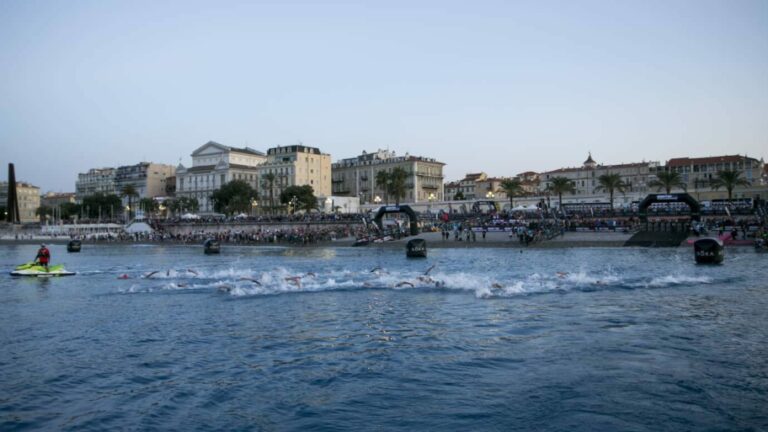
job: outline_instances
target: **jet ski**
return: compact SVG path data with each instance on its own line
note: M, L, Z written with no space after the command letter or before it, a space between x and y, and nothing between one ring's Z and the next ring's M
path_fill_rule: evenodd
M32 262L17 266L10 274L14 276L50 277L65 276L75 275L77 273L73 272L67 271L62 264L56 265L48 265L48 271L46 271L45 267L37 263Z

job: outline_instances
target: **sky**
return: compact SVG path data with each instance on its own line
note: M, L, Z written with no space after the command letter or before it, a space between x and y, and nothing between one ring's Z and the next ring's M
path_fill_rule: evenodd
M445 181L456 180L473 171L500 177L581 165L589 151L599 164L668 160L674 157L743 154L758 158L768 157L768 0L554 1L269 1L62 1L4 0L0 2L0 178L7 178L7 162L14 162L17 180L30 182L45 191L73 192L78 173L97 167L128 165L144 161L191 165L191 152L210 140L234 147L266 148L301 143L331 154L333 161L382 148L444 161Z

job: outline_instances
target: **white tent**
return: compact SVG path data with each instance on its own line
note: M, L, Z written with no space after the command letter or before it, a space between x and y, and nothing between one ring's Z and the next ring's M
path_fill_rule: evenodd
M526 212L537 211L541 210L535 205L531 205L527 206L520 205L518 206L513 208L512 211L522 211Z
M185 220L196 219L200 219L200 216L194 214L188 213L186 213L181 216L181 219L187 219Z
M141 221L139 222L135 221L125 227L125 231L132 234L135 233L150 233L154 230L145 222Z

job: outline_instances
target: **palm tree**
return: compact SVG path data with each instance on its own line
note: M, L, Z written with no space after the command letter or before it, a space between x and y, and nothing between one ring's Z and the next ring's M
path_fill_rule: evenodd
M523 191L521 179L517 178L508 178L501 181L500 188L505 192L508 197L510 201L510 209L514 208L513 201L515 196L521 195Z
M663 187L668 195L674 187L678 187L684 190L687 190L687 186L685 182L683 182L679 173L672 171L661 171L656 174L657 178L649 182L648 186L652 188L656 188L659 192Z
M274 212L274 197L273 193L274 189L274 183L276 179L275 173L271 173L263 174L262 178L264 182L264 187L268 188L270 204L270 208L271 212Z
M716 178L711 181L711 187L716 190L723 186L727 190L728 196L728 200L732 201L732 193L735 187L740 186L749 186L750 182L745 179L741 178L741 172L734 170L717 171Z
M567 178L558 176L551 179L550 183L547 188L550 192L557 194L559 199L559 208L562 209L562 195L564 192L575 193L575 187L571 180Z
M613 210L613 202L614 192L617 191L624 193L624 189L626 185L622 180L620 174L616 173L606 173L598 177L599 184L596 189L599 190L603 190L608 192L610 197L610 206L612 212Z
M400 205L399 204L400 199L405 197L406 187L406 182L408 174L404 169L400 167L395 167L389 175L389 193L394 197L396 205Z
M390 175L388 171L384 170L381 170L376 173L375 178L375 183L377 187L384 191L384 195L385 195L384 199L385 203L388 203L388 194L390 187Z
M139 195L135 188L133 184L127 184L122 188L120 197L127 197L128 201L128 210L129 208L128 220L132 219L133 211L132 201L134 197L138 197Z

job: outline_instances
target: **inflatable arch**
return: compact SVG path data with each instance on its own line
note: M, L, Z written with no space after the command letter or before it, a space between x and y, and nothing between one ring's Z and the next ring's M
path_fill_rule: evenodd
M374 218L374 221L379 228L379 229L383 231L383 224L382 219L385 214L394 213L405 213L409 217L410 223L410 235L418 235L419 233L417 216L411 207L406 205L397 205L395 206L382 206L377 212Z
M661 202L667 203L674 202L681 202L685 203L689 206L691 213L691 219L695 221L700 221L700 204L692 197L686 193L676 193L674 194L651 194L641 201L638 208L638 213L641 221L647 221L647 210L650 205L654 203Z
M498 211L497 203L492 200L476 200L472 205L472 213L481 213L481 208L486 207L494 211Z

